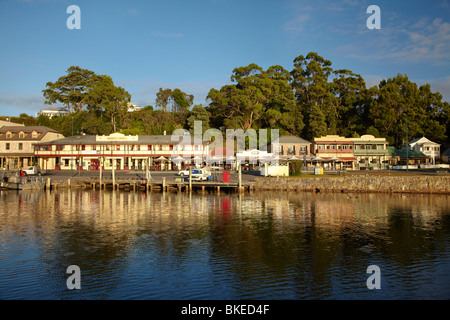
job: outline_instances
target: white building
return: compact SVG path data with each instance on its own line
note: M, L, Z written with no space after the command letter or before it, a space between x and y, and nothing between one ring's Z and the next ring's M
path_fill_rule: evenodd
M431 158L431 164L435 164L435 160L440 158L440 144L433 142L425 137L421 137L423 138L418 138L413 140L408 143L410 150L414 150L420 152Z
M41 114L49 117L50 119L55 116L63 116L69 114L69 112L66 108L58 107L47 107L49 108L42 109L40 113L39 111L37 114L37 116L41 115Z

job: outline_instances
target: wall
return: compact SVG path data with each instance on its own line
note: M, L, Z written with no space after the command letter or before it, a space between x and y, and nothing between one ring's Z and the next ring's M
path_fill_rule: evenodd
M283 177L257 177L253 183L254 190L277 190L300 191L341 192L376 192L399 193L446 193L450 194L450 174L432 175L415 175L407 176L356 174L354 175L327 177L313 177L309 178Z

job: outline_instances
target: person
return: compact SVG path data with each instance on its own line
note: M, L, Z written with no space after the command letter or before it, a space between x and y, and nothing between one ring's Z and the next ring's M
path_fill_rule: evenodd
M20 177L22 177L23 179L24 175L24 172L21 168L20 173Z

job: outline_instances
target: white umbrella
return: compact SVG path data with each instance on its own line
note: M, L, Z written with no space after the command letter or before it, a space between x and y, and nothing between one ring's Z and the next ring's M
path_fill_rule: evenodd
M155 160L155 161L160 162L167 160L167 158L166 158L162 156L156 159Z

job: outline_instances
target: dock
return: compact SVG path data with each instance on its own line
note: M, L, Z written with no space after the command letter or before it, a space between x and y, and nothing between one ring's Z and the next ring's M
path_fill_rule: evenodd
M96 190L117 190L154 192L152 191L167 192L189 192L190 190L194 192L220 192L222 191L228 193L235 192L254 191L252 184L227 183L216 181L193 181L189 182L182 179L175 179L175 181L166 181L166 179L149 181L135 177L131 178L120 178L118 179L104 178L100 181L99 177L74 177L66 179L53 179L47 178L45 185L45 189L49 190L69 188L80 188Z

